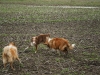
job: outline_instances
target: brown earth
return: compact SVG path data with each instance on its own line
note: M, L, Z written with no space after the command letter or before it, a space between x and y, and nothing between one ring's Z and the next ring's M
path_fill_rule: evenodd
M95 20L91 21L81 21L57 23L27 23L17 24L19 23L12 24L4 23L1 25L0 26L0 49L2 53L2 48L7 45L10 41L14 41L16 44L18 48L19 54L19 56L22 61L23 65L21 65L17 62L14 63L15 71L12 71L8 64L6 69L3 69L2 59L0 56L0 75L100 75L100 47L100 21ZM40 46L39 44L38 52L35 54L33 49L31 48L24 52L23 52L24 50L28 45L30 41L30 38L33 36L41 34L42 33L50 33L51 37L62 37L67 39L71 42L69 43L74 43L76 44L76 48L68 53L68 55L66 55L63 53L62 52L60 56L56 53L58 52L53 51L45 46L41 44Z

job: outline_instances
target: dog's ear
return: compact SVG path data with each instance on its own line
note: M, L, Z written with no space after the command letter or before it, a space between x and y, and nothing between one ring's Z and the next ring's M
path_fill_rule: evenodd
M37 37L36 35L35 39L39 38Z
M48 37L50 37L50 34L47 34Z
M13 42L12 43L15 47L15 43Z

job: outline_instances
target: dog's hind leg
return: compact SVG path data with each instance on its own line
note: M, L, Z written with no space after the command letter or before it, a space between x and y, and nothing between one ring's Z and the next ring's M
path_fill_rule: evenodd
M5 68L8 61L7 62L7 57L3 56L3 62L4 68Z
M11 69L14 70L15 70L13 66L13 62L10 62Z
M10 64L12 70L16 70L13 68L13 60L14 60L11 56L10 58L9 56L8 61Z
M68 54L68 50L66 50L65 52L66 56Z
M64 51L67 56L68 52L67 47L65 47L64 50Z
M21 59L20 61L19 57L15 58L21 63L19 64L22 64Z

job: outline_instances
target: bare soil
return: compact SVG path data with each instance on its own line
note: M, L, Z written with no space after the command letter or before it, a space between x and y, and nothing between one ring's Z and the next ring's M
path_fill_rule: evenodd
M24 23L20 24L20 23L11 24L7 23L2 23L4 24L0 25L0 52L2 52L3 47L7 45L9 42L13 41L15 42L17 47L18 47L19 56L23 64L24 65L21 65L17 62L14 63L15 71L12 71L8 64L6 68L7 69L3 69L2 59L0 56L0 75L100 75L100 47L100 21L94 20L90 21L75 21L71 22L47 23ZM67 39L71 42L69 43L74 43L76 44L76 48L70 51L69 51L68 55L65 55L65 54L61 52L61 55L59 56L56 51L53 51L47 47L41 44L40 46L39 44L38 50L36 54L35 55L34 50L32 47L27 50L28 51L23 52L30 42L30 38L37 35L41 34L45 34L46 33L50 33L51 37L62 37Z

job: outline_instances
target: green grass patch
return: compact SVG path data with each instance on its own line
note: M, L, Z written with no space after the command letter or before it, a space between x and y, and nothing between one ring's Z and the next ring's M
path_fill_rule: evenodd
M41 43L40 45L39 43L39 47L43 49L47 48L46 45L45 45Z
M92 61L100 61L100 58L99 60L100 56L96 53L92 53L85 52L81 53L83 54L85 59Z
M68 68L64 68L63 70L62 68L61 74L65 74L64 73L69 71L69 69Z
M13 23L47 23L45 22L49 23L64 22L79 21L90 21L95 20L99 21L100 19L100 10L99 8L93 9L94 8L90 9L84 9L86 8L81 9L81 8L79 9L67 8L51 7L45 7L47 6L41 7L36 7L28 5L21 5L5 4L0 4L0 24L6 23L10 23L8 24Z

